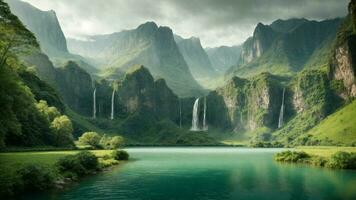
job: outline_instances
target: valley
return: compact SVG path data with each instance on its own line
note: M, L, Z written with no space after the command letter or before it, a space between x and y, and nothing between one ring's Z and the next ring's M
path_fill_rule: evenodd
M170 195L179 199L189 198L198 199L197 194L188 191L183 195L173 192L172 185L163 186L164 181L155 175L144 177L143 181L153 187L137 192L136 176L143 173L145 168L169 178L176 177L175 184L181 184L179 177L183 171L191 182L189 186L214 199L228 191L226 198L233 198L244 193L243 199L249 199L249 189L261 192L269 178L259 174L263 171L278 172L269 179L274 180L291 170L297 174L295 180L282 176L286 184L300 184L300 180L307 186L316 180L310 180L302 174L317 172L315 179L326 180L330 187L336 181L341 182L334 196L339 195L344 187L352 187L351 181L355 178L353 171L336 171L332 177L308 166L312 165L334 169L355 169L356 137L356 1L352 0L347 4L345 16L315 19L284 17L254 24L252 33L241 42L213 47L206 43L205 32L201 39L195 35L188 35L178 27L149 19L142 20L134 27L107 32L87 33L81 37L67 36L68 24L62 22L64 15L53 10L44 11L27 0L0 0L0 153L1 195L14 197L32 190L45 191L59 185L64 188L68 182L80 182L80 186L72 188L68 193L54 194L59 199L80 199L81 191L101 191L93 184L97 181L107 182L107 175L122 178L120 193L131 199L135 190L143 200L149 189L158 192L152 194L152 198L162 199ZM233 166L245 171L247 166L255 166L261 163L250 156L265 157L261 169L250 169L251 184ZM209 180L215 178L221 183L217 194L208 192L214 186L204 183L201 190L192 184ZM227 175L237 182L243 181L245 185L237 191L227 190L223 186L229 187ZM303 191L318 199L319 192L326 192L326 186L321 186L317 192L313 190ZM283 162L302 163L303 168L283 166ZM171 172L166 171L162 168L153 169L152 163L163 163ZM22 198L46 199L53 194L36 195ZM356 195L348 188L344 199ZM168 154L182 163L178 164L167 158ZM271 199L276 188L268 186ZM348 176L347 182L342 182L338 176ZM37 176L33 183L25 177ZM85 176L103 172L97 177ZM296 195L291 190L283 195ZM220 165L215 162L226 162L227 166ZM195 158L198 168L193 169ZM207 178L210 169L213 176ZM197 158L203 154L207 159ZM237 161L241 158L246 165ZM115 188L115 184L109 183L110 187ZM260 199L259 193L253 198ZM272 181L284 188L281 183Z

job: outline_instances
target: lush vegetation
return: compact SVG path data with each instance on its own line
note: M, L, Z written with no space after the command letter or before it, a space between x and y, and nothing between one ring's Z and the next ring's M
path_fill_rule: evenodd
M356 169L356 152L337 151L327 156L323 156L315 154L310 154L303 151L291 151L287 150L289 151L284 151L276 154L275 156L275 160L281 162L297 163L301 163L310 164L315 166L326 167L336 169Z
M76 180L84 175L95 173L107 167L118 164L120 160L127 160L129 156L126 151L120 150L115 151L107 150L98 150L94 151L69 151L35 152L7 153L0 153L0 164L0 196L6 196L19 195L20 193L30 191L40 191L55 187L62 188L64 185Z

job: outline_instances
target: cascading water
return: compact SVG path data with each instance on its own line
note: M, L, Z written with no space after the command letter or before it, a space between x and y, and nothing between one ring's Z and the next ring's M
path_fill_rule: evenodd
M93 117L95 120L96 116L96 89L95 87L93 94Z
M199 115L198 111L199 107L199 99L198 97L195 101L193 108L192 119L192 124L191 131L200 131L199 126Z
M207 110L206 101L206 96L204 99L204 109L203 124L203 130L206 131L208 130L208 127L206 123L206 108Z
M282 98L282 102L280 112L278 123L278 128L281 128L283 125L284 109L284 105L285 93L285 87L283 90Z
M111 104L111 115L110 119L113 120L114 118L114 108L115 94L115 88L112 93Z
M179 98L179 121L180 129L182 126L182 112L181 105L181 101Z

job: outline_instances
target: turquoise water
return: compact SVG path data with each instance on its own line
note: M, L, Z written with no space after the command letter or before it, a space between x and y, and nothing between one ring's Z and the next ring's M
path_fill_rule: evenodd
M273 162L273 154L282 150L278 149L221 148L131 148L127 150L131 156L132 160L118 167L111 171L87 178L66 190L61 192L45 194L41 196L29 197L33 199L81 199L113 199L162 200L177 199L181 200L198 199L204 200L221 199L271 199L275 200L282 199L356 199L356 171L332 170L310 167L302 165L284 164Z

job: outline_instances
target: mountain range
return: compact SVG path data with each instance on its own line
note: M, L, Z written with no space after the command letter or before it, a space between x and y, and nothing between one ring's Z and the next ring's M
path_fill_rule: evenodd
M342 115L346 110L354 109L352 103L356 95L355 62L356 51L355 38L356 32L355 11L351 5L349 15L344 18L331 19L319 21L304 19L277 20L269 25L258 23L252 36L241 45L228 47L204 48L198 38L193 37L186 39L174 34L169 27L159 26L153 22L147 22L134 29L103 35L88 36L87 40L66 39L54 11L42 11L24 2L14 0L9 2L11 10L1 1L0 13L1 51L6 53L6 46L12 44L8 57L3 58L4 84L9 87L0 87L0 93L8 100L0 102L6 109L0 119L5 131L0 132L0 146L9 145L52 145L44 133L50 127L37 108L43 99L50 107L54 107L62 114L68 115L74 126L74 136L80 136L83 132L93 130L101 133L120 134L125 136L131 144L216 144L218 140L238 138L257 146L322 145L354 145L356 141L354 136L346 142L340 138L344 134L355 134L350 124L336 123L339 127L329 137L321 130L325 130L330 122L327 118L330 114L333 120L344 120L353 114ZM212 131L193 134L189 131L193 116L193 106L201 125L204 117ZM24 113L13 102L17 102L23 108L28 107ZM11 35L14 39L14 43L9 43ZM206 84L212 84L216 87L210 86L208 91ZM11 93L12 89L18 93Z

